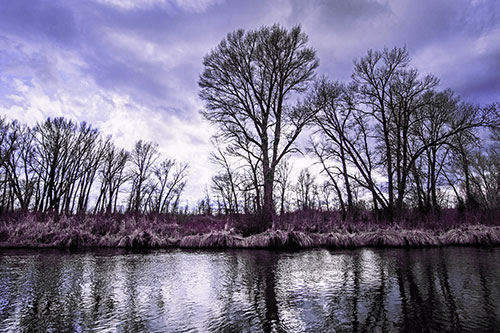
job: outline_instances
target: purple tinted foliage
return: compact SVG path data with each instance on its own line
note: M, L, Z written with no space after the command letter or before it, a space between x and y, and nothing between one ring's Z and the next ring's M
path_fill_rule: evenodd
M377 219L367 212L358 212L356 220L352 219L343 222L339 212L309 210L289 213L276 217L272 229L258 230L258 219L249 215L227 216L191 215L124 214L59 216L47 214L14 212L0 217L0 246L29 247L81 247L90 246L113 247L141 247L150 248L179 246L184 247L301 247L324 246L336 247L371 246L432 246L458 244L471 245L500 245L500 211L461 211L454 209L446 209L434 214L420 214L416 211L409 210L401 215L398 223Z

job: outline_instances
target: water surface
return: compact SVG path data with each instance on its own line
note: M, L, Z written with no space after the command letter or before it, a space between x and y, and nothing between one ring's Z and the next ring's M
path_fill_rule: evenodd
M497 331L500 326L500 248L471 248L450 247L426 249L379 249L333 250L321 249L292 252L261 250L193 251L179 250L165 250L137 253L115 250L86 251L75 253L53 250L0 250L0 331L94 332L103 331L136 332L274 331L278 332L345 331Z

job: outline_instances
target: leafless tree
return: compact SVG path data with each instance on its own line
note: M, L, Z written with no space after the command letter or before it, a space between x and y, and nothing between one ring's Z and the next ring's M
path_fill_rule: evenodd
M417 156L410 156L409 145L411 124L418 115L418 111L421 105L420 96L437 85L438 81L434 76L429 75L420 80L417 70L409 68L410 58L406 48L394 48L381 51L369 50L366 56L355 62L354 72L352 76L359 101L364 107L360 109L374 122L373 133L377 141L377 147L385 167L384 175L387 179L388 209L391 218L395 207L401 208L406 189L408 176Z
M74 138L76 142L71 158L76 160L75 168L69 173L72 185L67 188L63 200L63 206L66 213L76 212L82 214L86 212L88 208L91 189L96 177L97 171L105 155L106 147L110 144L110 140L103 140L98 130L83 122L80 126Z
M152 211L153 211L159 214L175 213L178 208L179 199L185 187L187 180L189 165L186 163L180 163L173 159L164 159L159 165L155 166L153 171L154 179L154 184L153 207Z
M239 194L240 190L239 188L241 181L241 176L232 165L228 157L232 154L223 148L221 142L215 137L212 142L216 150L216 151L212 153L210 158L212 163L219 169L218 173L212 177L212 188L221 202L221 204L224 208L226 214L230 214L239 213L240 208L239 205Z
M145 194L146 183L150 176L153 170L153 166L158 157L157 144L152 142L145 142L140 140L137 141L133 150L131 153L131 174L132 186L129 199L128 209L138 213L143 209L143 201Z
M278 194L277 197L279 200L280 214L283 215L287 209L289 211L290 202L290 198L289 198L292 186L290 177L293 168L291 162L287 159L283 159L276 169L276 181L278 185L277 190Z
M316 181L316 177L312 175L309 168L303 168L298 177L296 186L295 187L297 207L302 210L309 210L315 208L315 199L318 191Z
M324 181L320 188L321 202L320 208L329 211L333 210L334 206L333 203L335 196L334 197L335 190L333 185L332 187L332 183L328 181Z
M199 79L200 97L205 101L206 109L202 114L207 120L218 125L223 138L232 141L237 149L250 155L262 165L263 181L263 195L262 220L264 224L271 223L274 213L273 190L276 168L283 157L294 150L293 144L302 130L314 117L314 109L292 104L299 94L305 92L318 64L314 49L306 47L307 37L298 25L289 31L278 25L246 32L241 29L228 34L215 49L203 58L204 70Z
M93 212L104 211L107 213L116 212L117 203L120 187L128 180L128 176L125 171L126 165L131 155L123 149L118 149L114 144L110 144L106 148L103 160L99 169L100 186L99 195L96 201L96 205Z
M17 121L13 121L9 126L9 136L4 140L2 150L8 152L1 155L5 157L1 159L4 170L8 180L8 185L18 202L19 208L25 211L28 210L30 204L35 193L36 175L32 168L34 141L33 131L26 125L21 124Z
M337 184L338 189L339 178L333 178L335 174L340 175L346 188L347 206L352 207L353 195L351 182L366 189L373 196L373 205L376 210L380 207L392 220L395 211L402 211L410 191L409 180L413 176L418 186L422 186L422 170L418 170L427 157L427 165L430 169L429 192L433 204L437 205L437 178L442 171L445 155L441 154L443 147L449 144L453 137L484 125L486 119L480 108L470 107L464 104L458 104L450 92L436 93L432 90L437 84L438 80L432 75L421 77L417 70L409 67L410 58L406 48L395 48L391 50L375 51L369 50L367 55L356 62L351 84L347 87L323 79L316 87L316 103L321 109L316 121L323 139L321 144L313 147L325 170L330 171L329 175ZM419 187L416 191L422 200L423 189ZM328 166L328 160L334 160L338 165ZM386 183L380 182L381 175L386 179ZM341 191L337 191L342 205Z
M78 182L87 170L84 165L93 148L93 144L98 137L98 131L84 122L78 125L72 121L62 118L48 119L34 128L35 137L33 169L42 183L37 189L42 192L36 195L35 209L42 211L52 211L58 214L61 210L70 211L69 206ZM87 192L84 192L83 197L87 198ZM82 191L88 191L85 187Z

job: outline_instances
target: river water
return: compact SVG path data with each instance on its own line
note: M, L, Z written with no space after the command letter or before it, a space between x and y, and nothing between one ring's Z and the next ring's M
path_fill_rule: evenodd
M261 331L268 332L417 331L500 331L500 248L447 247L427 249L378 249L334 250L322 249L295 251L243 250L208 251L165 250L137 253L115 250L96 250L73 253L55 250L0 250L0 332L67 332L140 332L245 332Z

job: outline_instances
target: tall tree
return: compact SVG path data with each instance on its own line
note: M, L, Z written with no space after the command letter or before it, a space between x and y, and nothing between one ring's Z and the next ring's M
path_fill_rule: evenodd
M130 193L129 206L129 210L132 210L137 213L139 212L143 205L143 201L145 194L146 183L150 176L153 170L153 166L158 157L157 144L152 142L145 142L139 139L136 143L131 155L131 159L132 169L131 168L132 188Z
M104 158L99 171L99 175L101 183L99 194L94 211L95 214L98 210L110 213L116 210L117 200L120 188L129 178L124 171L127 163L130 158L130 154L123 149L120 150L112 143L106 147Z
M352 185L363 188L372 194L374 210L380 209L391 219L408 204L408 194L414 194L421 208L438 208L438 180L444 173L445 161L451 146L461 147L460 140L467 137L477 129L490 123L495 107L481 108L459 102L450 91L439 92L433 91L439 80L432 75L421 76L416 69L409 68L410 58L406 48L394 48L381 51L368 50L367 55L356 61L350 85L346 86L323 79L315 87L315 106L321 110L315 118L322 140L311 147L333 184L337 189L342 211L353 206L353 196ZM466 192L470 193L471 185L468 179L468 160L464 160ZM344 203L343 193L346 193L348 203ZM457 156L465 156L458 148ZM339 187L343 182L346 192Z
M226 152L217 138L212 141L216 148L217 152L213 152L210 157L211 162L218 167L219 170L217 174L212 177L212 188L217 194L222 203L226 214L239 213L239 188L238 186L240 175L232 166Z
M153 210L157 213L175 213L178 207L179 199L182 192L186 186L189 166L187 163L180 163L173 159L169 159L167 158L154 168L153 172L154 178L154 182L156 190L154 194L154 203Z
M437 85L438 81L433 75L427 75L421 80L417 70L409 68L410 58L406 48L394 48L381 51L369 50L366 56L355 62L354 72L352 78L357 89L359 101L365 106L366 115L372 119L375 125L373 133L377 140L377 147L383 159L387 184L389 214L392 218L394 206L401 208L406 189L408 175L414 162L409 150L410 129L420 107L420 96Z
M205 101L206 109L202 114L209 121L219 126L223 138L230 140L237 150L246 152L261 163L263 176L263 205L260 213L264 225L271 223L274 214L273 189L276 167L284 156L295 150L293 145L303 128L312 120L314 113L313 108L305 108L294 102L300 94L304 93L313 77L318 64L315 51L306 46L308 38L301 30L301 26L296 26L289 31L279 25L269 27L265 26L255 30L246 32L242 29L229 33L213 51L206 55L203 62L204 70L199 79L200 97Z
M13 121L10 125L10 132L7 140L4 144L3 151L9 152L5 158L0 158L0 160L8 178L10 188L17 199L21 210L27 210L34 194L36 179L36 175L32 167L33 161L34 139L33 130L26 125Z

